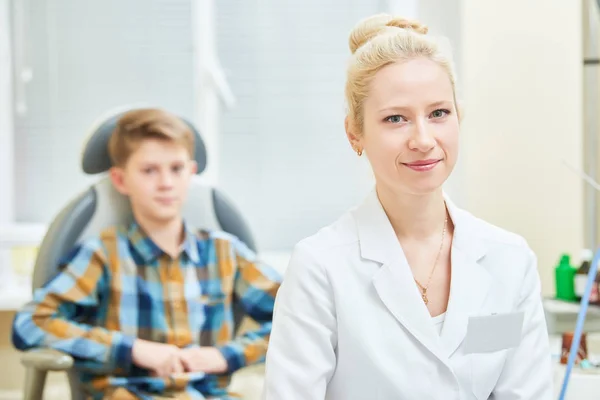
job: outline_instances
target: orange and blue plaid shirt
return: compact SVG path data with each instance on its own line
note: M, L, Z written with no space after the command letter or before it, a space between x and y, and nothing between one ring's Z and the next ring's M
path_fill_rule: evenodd
M94 399L101 399L108 390L121 387L141 398L152 398L152 394L184 391L191 398L228 398L227 389L231 374L242 367L264 361L269 337L275 296L281 282L279 274L274 270L257 262L255 254L238 239L224 232L197 232L186 225L182 250L178 258L172 258L160 249L134 222L130 227L114 227L103 232L98 238L86 241L74 249L61 266L61 272L35 293L32 301L17 313L13 325L13 344L20 350L35 348L52 348L72 355L84 389ZM165 379L152 377L149 371L140 368L132 363L132 346L136 338L175 345L182 348L192 346L214 346L221 351L228 363L228 372L218 376L192 373ZM239 336L234 334L232 301L240 301L247 315L260 324L258 329Z

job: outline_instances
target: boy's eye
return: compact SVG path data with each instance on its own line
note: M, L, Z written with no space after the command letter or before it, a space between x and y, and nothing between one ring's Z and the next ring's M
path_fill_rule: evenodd
M405 118L400 115L393 115L386 118L385 117L385 121L396 124L405 121Z
M183 165L175 165L177 166L173 166L172 169L173 172L181 172L183 169Z
M155 172L156 169L152 167L147 168L143 169L143 171L145 174L149 174Z
M441 118L451 113L449 112L451 111L443 109L439 109L432 112L431 115L434 118Z

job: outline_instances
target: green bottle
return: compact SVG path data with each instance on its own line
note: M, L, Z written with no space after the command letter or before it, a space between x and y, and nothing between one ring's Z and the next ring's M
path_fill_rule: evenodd
M567 254L563 254L560 259L559 265L555 268L556 294L556 298L567 301L576 301L575 282L575 275L577 271L570 263L570 256Z

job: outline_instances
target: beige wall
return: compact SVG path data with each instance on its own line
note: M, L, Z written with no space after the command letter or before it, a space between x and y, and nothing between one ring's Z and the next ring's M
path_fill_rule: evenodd
M560 254L565 251L572 253L576 259L583 244L583 182L561 165L561 157L578 166L582 166L582 84L581 1L545 0L507 0L501 1L463 0L461 13L462 31L462 76L466 111L463 134L463 156L467 207L479 217L525 236L538 256L544 291L547 295L554 292L553 268Z
M598 105L600 100L600 65L589 65L584 67L584 125L586 130L590 132L595 129L596 133L595 137L596 145L595 151L589 154L595 156L596 176L596 180L600 180L600 144L600 114L598 109ZM583 31L584 55L586 59L600 57L600 15L597 0L583 0ZM600 234L600 193L596 192L596 228L596 241L598 241ZM588 148L592 149L593 141L589 140L585 142L584 158L588 163ZM591 165L586 164L586 169L591 169L594 163L589 164ZM592 224L592 219L585 222ZM590 188L586 189L590 192L594 190ZM591 228L586 225L586 229ZM585 196L589 196L588 192Z

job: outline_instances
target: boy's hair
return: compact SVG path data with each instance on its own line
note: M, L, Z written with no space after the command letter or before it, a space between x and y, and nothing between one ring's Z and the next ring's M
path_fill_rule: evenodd
M126 113L120 118L114 131L109 139L108 148L109 153L113 166L124 167L130 156L139 146L142 141L149 139L157 139L171 142L183 145L193 160L195 151L194 134L189 126L179 117L161 109L137 109Z

